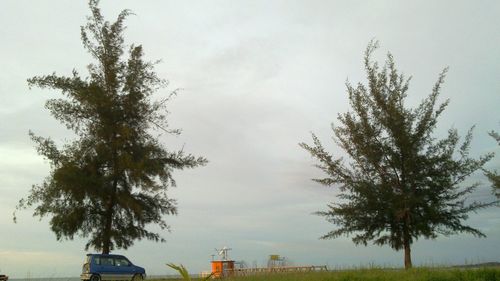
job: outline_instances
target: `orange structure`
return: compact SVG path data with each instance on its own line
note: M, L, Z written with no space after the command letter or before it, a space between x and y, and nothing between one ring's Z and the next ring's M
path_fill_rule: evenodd
M215 278L220 278L229 276L233 274L234 272L234 261L232 260L217 260L215 261L211 261L212 272L212 276Z

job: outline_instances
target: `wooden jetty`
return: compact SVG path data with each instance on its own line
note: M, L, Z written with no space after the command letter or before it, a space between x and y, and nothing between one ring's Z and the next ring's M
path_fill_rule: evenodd
M300 272L324 271L327 271L327 265L322 265L320 266L292 266L274 267L252 268L237 268L227 271L227 275L231 276L242 276L260 274L277 273Z

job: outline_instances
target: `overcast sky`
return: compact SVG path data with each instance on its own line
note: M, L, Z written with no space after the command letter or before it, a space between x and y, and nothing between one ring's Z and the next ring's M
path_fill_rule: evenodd
M124 253L135 263L145 267L149 275L173 273L164 265L168 262L181 263L193 272L209 270L214 248L231 247L230 258L263 265L271 253L287 257L297 265L327 265L334 267L367 265L402 266L403 252L393 252L389 247L357 247L346 237L326 241L317 239L334 227L313 214L335 199L335 189L321 186L309 180L322 174L312 166L315 162L298 146L299 142L311 142L310 132L315 132L336 156L341 153L331 141L330 123L335 121L337 114L348 110L345 80L365 83L362 60L367 43L374 37L382 44L374 57L382 62L388 50L392 53L400 70L413 77L407 104L413 106L429 94L441 70L448 65L450 69L440 99L451 98L451 103L440 119L435 136L443 136L449 128L456 127L463 136L470 126L476 125L472 147L473 157L492 150L500 154L499 148L487 132L500 129L500 1L153 1L102 1L102 10L107 20L114 20L121 9L131 9L135 14L127 19L126 42L142 44L148 59L164 61L155 68L160 76L170 81L170 88L157 93L159 98L175 88L184 89L170 104L170 123L184 132L178 137L162 136L161 141L168 147L207 157L210 162L206 167L174 173L179 186L169 193L178 200L179 216L166 218L172 229L172 233L162 233L168 243L140 241ZM27 195L32 184L40 183L48 175L49 165L36 152L28 136L28 130L61 141L71 139L72 134L50 116L43 104L47 99L60 96L59 92L27 88L26 78L55 72L68 76L74 68L84 74L91 59L81 45L80 28L89 12L86 1L53 1L1 0L0 11L0 272L18 278L79 276L84 255L85 238L59 242L49 228L47 219L32 218L32 210L20 211L18 224L12 223L12 213L18 200ZM440 237L433 241L419 240L413 247L413 260L416 265L431 265L500 261L500 208L491 208L471 215L468 223L484 232L489 237L481 239L466 235ZM473 178L484 183L473 198L493 201L488 183L480 173ZM486 167L500 169L499 154Z

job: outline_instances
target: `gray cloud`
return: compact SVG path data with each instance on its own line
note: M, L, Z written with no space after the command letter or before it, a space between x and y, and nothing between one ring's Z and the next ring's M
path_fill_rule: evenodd
M128 19L127 42L143 43L147 58L164 60L156 69L160 75L170 80L171 86L158 94L163 95L176 88L184 88L170 104L172 126L184 129L181 137L162 136L160 140L170 147L205 156L211 161L206 167L176 173L178 188L171 188L171 196L178 200L180 216L166 218L174 231L165 234L166 244L139 241L125 253L139 264L146 265L149 274L169 274L165 262L181 262L194 272L208 269L214 247L231 246L233 258L263 264L268 254L283 254L299 264L327 264L335 268L372 263L401 266L402 254L385 247L355 247L348 238L325 241L316 239L334 227L311 213L325 208L327 203L335 200L336 188L326 188L309 181L321 175L308 155L297 146L300 141L310 142L310 131L315 132L335 154L341 154L330 140L330 123L336 119L337 113L348 111L344 81L364 82L362 55L368 41L374 37L380 40L382 46L375 56L382 61L388 49L392 52L400 69L414 77L411 84L409 102L415 104L428 95L442 68L449 65L450 69L441 98L451 98L451 103L436 131L438 136L455 126L463 135L470 126L477 124L472 150L473 155L499 150L496 144L485 132L494 129L499 130L500 76L497 28L500 5L494 1L482 4L455 1L402 3L395 1L364 3L332 1L279 1L153 2L121 1L120 5L102 1L103 12L109 18L114 18L121 9L130 8L136 14ZM0 13L2 45L0 55L0 188L0 268L14 277L25 277L28 266L34 276L75 276L79 274L85 240L56 242L46 219L31 218L29 211L21 212L19 224L12 224L11 215L17 200L27 193L31 185L43 181L49 166L38 156L27 135L29 129L62 142L73 136L43 109L44 100L60 95L54 91L28 90L26 79L32 76L53 73L68 75L74 67L83 74L90 59L79 42L79 29L88 13L85 3L6 1ZM500 260L498 248L500 233L497 208L483 211L471 217L468 223L485 231L489 238L479 239L464 235L441 237L434 241L418 240L413 250L416 264L443 264ZM474 198L485 199L492 198L483 175L477 174L473 179L485 183ZM34 261L41 255L54 262L66 261L64 268L38 264ZM500 159L498 155L487 167L500 169ZM20 258L31 261L20 267L16 261Z

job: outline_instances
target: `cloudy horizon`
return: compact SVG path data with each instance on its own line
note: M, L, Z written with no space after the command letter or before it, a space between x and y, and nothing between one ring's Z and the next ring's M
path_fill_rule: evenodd
M450 67L441 92L440 101L450 98L450 104L439 119L434 136L443 137L449 128L457 128L461 137L475 124L471 155L475 157L490 152L498 153L485 167L500 170L500 148L487 133L492 130L500 131L500 69L499 2L433 1L405 2L399 1L148 1L100 1L105 19L113 21L121 10L130 9L134 14L126 19L125 43L142 44L148 60L163 60L155 69L159 76L170 81L169 87L157 92L158 98L179 87L181 91L168 105L170 125L183 130L180 136L161 135L160 140L172 151L184 147L185 151L209 159L207 166L173 173L179 187L170 189L170 195L178 201L179 216L165 217L173 232L161 232L167 243L137 241L129 250L117 250L145 268L149 276L174 273L164 265L170 262L183 264L193 273L209 270L214 248L231 247L230 258L264 266L269 254L286 256L297 265L327 265L333 268L364 265L403 266L403 254L387 247L355 246L348 236L329 241L317 239L335 227L313 213L335 200L336 191L311 181L321 175L309 154L297 145L301 142L311 143L311 132L315 132L333 155L342 154L331 140L330 124L336 121L337 114L349 110L345 81L366 83L362 54L373 37L381 43L373 58L382 64L388 51L393 53L398 70L412 76L407 105L414 106L429 94L443 67ZM6 0L0 10L1 35L0 107L0 273L14 278L79 276L84 255L85 238L57 241L48 224L48 218L32 217L32 209L18 212L18 224L12 223L12 214L19 199L27 196L31 185L41 183L49 170L48 162L38 155L28 135L29 130L62 143L74 137L73 133L57 122L43 106L47 99L60 96L60 92L28 88L26 78L53 73L69 75L74 68L84 77L91 59L81 44L80 29L89 13L86 1L57 1L43 2ZM490 208L471 215L466 223L483 231L488 238L476 238L470 235L439 236L436 240L419 240L411 247L414 265L443 265L500 261L500 208ZM480 172L469 179L482 182L473 199L493 200L490 184Z

